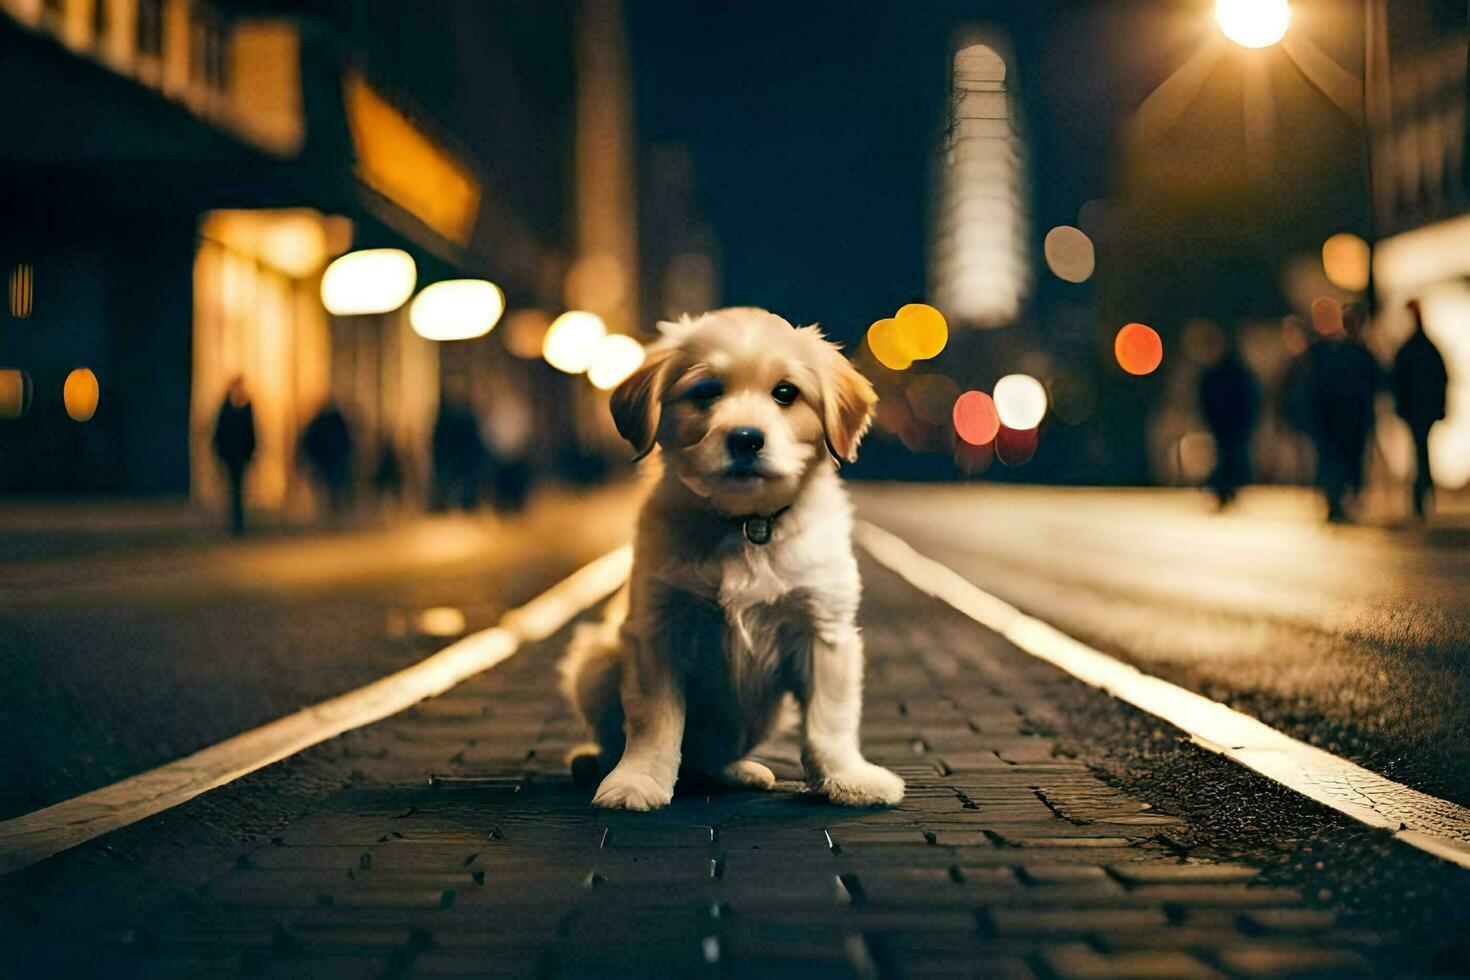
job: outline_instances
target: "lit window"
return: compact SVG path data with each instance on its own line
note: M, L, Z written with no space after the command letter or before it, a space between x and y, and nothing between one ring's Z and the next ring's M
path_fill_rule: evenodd
M33 267L28 263L19 263L12 269L9 279L9 307L11 315L18 319L29 318L33 309Z

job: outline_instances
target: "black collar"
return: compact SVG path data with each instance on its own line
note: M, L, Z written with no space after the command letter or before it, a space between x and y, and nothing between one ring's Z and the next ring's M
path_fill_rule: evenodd
M732 517L727 519L741 528L744 537L749 543L757 545L765 545L771 540L774 528L775 521L792 506L788 505L769 515L751 515Z

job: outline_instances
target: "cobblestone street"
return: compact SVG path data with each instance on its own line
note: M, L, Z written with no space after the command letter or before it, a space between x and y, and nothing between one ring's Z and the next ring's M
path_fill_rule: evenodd
M782 779L775 793L680 794L670 808L650 815L601 813L588 807L589 789L570 784L561 757L582 735L554 691L554 664L566 634L527 648L509 662L413 710L343 736L199 799L0 881L6 972L74 971L145 976L258 973L270 976L684 974L843 976L1188 976L1344 972L1381 965L1393 938L1340 926L1334 909L1245 865L1183 855L1184 822L1118 791L1040 732L1057 708L1049 693L1064 679L867 562L864 623L870 662L864 730L868 754L905 776L909 796L893 811L850 811L802 794L794 741L779 741L763 754Z

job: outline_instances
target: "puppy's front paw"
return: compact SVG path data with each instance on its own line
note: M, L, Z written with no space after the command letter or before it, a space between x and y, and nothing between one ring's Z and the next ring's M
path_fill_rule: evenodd
M602 782L592 802L594 806L612 809L624 809L636 811L646 811L659 808L669 804L672 798L672 787L666 787L650 776L617 766Z
M898 804L903 798L905 786L901 778L885 768L864 762L861 766L830 774L820 781L819 789L834 803L849 806L892 806Z

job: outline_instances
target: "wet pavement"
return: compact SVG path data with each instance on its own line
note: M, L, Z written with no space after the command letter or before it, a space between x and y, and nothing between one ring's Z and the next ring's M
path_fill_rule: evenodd
M683 794L656 815L609 814L589 808L590 789L570 784L561 757L582 735L554 692L554 665L566 632L417 709L335 739L171 811L0 880L1 972L36 975L72 968L119 975L596 975L1009 976L1190 976L1452 971L1463 965L1467 874L1364 833L1238 770L1224 774L1145 718L1035 660L865 560L864 626L870 660L864 728L868 754L905 775L910 794L895 811L842 810L801 793L794 744L782 739L764 753L783 781L774 793ZM1350 860L1346 840L1402 865L1359 894L1310 857ZM1412 906L1431 910L1418 920L1388 911ZM1200 775L1225 789L1200 794Z

